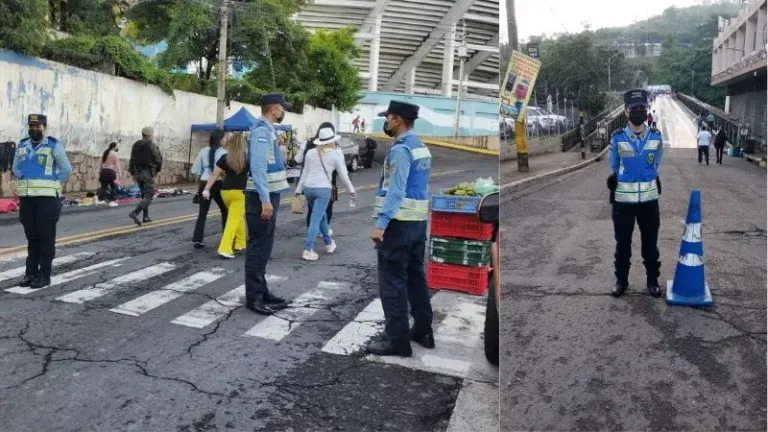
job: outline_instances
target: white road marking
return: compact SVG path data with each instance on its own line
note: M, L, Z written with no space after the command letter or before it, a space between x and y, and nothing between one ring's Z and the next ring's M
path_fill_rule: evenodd
M56 300L69 303L81 304L102 296L118 288L125 286L129 286L168 272L178 267L174 264L165 262L153 266L144 268L122 276L113 279L108 282L100 283L94 286L76 291L57 298Z
M382 331L384 327L382 320L384 315L380 299L375 299L329 341L323 346L322 351L327 353L344 355L348 355L359 351L368 341L371 338Z
M171 321L172 323L195 328L203 328L223 318L233 310L244 304L245 290L245 285L242 285L214 299Z
M333 297L328 295L330 291L336 291L352 287L352 285L347 283L329 282L320 282L317 288L299 296L290 303L287 308L274 315L268 317L257 324L244 334L250 336L259 337L276 341L280 341L287 336L303 322L316 313L318 309L326 306Z
M138 316L159 307L203 286L213 282L224 276L228 273L225 269L219 268L210 269L212 270L200 272L165 286L158 290L154 291L122 304L110 310L117 313L134 316Z
M56 258L52 261L52 265L54 268L60 266L70 264L90 257L95 254L91 252L81 252L75 254ZM25 266L5 271L0 273L0 282L11 279L23 276L26 270ZM26 257L26 253L24 253L23 257Z
M51 284L47 287L37 289L17 286L6 290L8 292L25 295L53 286L59 285L83 277L89 276L99 272L102 268L111 266L114 267L119 267L121 262L130 258L129 257L117 259L103 262L55 276L51 280Z

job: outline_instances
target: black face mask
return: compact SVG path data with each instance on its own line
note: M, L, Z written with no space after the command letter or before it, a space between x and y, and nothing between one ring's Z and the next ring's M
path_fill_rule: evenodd
M275 121L279 124L284 120L285 116L285 111L283 111L280 116L281 117L276 117Z
M648 115L647 110L633 110L629 112L629 121L635 126L640 126L644 124L647 120Z
M40 141L43 137L43 133L40 131L32 129L28 129L29 136L30 138L35 141Z
M394 133L391 128L388 128L389 124L389 120L385 120L384 124L383 125L383 130L386 135L390 137L394 137Z

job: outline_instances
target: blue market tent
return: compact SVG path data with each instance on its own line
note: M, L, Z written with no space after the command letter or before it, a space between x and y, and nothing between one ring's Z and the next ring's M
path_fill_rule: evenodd
M230 117L224 120L223 127L224 131L244 131L249 130L256 121L257 118L250 113L245 107L243 107ZM210 123L208 124L194 124L190 127L192 132L212 132L216 130L216 123Z

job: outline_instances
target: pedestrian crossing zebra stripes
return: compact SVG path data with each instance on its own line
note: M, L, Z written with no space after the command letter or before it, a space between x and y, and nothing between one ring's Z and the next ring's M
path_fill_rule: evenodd
M241 269L216 267L192 273L180 262L169 259L146 266L140 266L145 257L102 257L94 252L79 252L57 258L53 267L63 269L63 273L54 275L49 286L38 289L16 286L5 289L4 293L25 296L45 289L60 307L71 307L97 301L111 313L131 319L163 320L180 328L205 329L235 313L245 302L245 285L233 283ZM318 281L290 301L287 308L267 318L247 312L256 322L240 332L244 338L285 343L290 343L294 334L319 333L318 326L302 325L317 319L317 315L333 311L322 336L323 340L317 347L327 355L356 355L363 351L367 344L383 331L384 315L379 298L371 299L362 310L348 306L363 292L357 284L342 281ZM366 356L373 361L457 377L466 377L482 349L482 334L484 315L483 299L458 293L440 291L431 298L436 319L435 328L436 349L426 350L414 344L414 356L410 358ZM290 292L289 277L270 273L266 278L275 293ZM0 271L0 283L8 285L13 278L24 276L24 266ZM152 290L139 293L133 298L125 298L149 284ZM93 281L100 274L102 279ZM181 314L186 307L192 308Z

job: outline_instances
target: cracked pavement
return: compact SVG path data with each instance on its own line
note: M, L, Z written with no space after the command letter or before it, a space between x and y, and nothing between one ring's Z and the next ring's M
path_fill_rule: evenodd
M333 256L322 253L319 262L309 263L299 260L305 232L303 215L292 215L287 205L280 208L274 254L266 272L288 279L270 283L271 290L291 300L315 288L321 280L344 283L325 299L302 301L275 315L288 322L290 334L279 342L243 334L263 319L239 305L220 301L219 296L243 283L242 259L218 260L215 250L221 231L220 219L209 217L206 229L206 249L197 252L190 243L194 220L57 249L57 257L91 251L93 256L54 268L54 276L110 260L130 257L116 265L102 268L68 282L24 295L5 292L19 280L0 281L0 414L5 431L95 431L336 430L345 431L382 430L439 431L447 428L463 379L374 361L358 353L342 356L322 352L321 347L378 296L375 254L370 238L373 189L360 191L358 207L350 208L344 193L335 207L332 225L339 248ZM193 291L175 291L183 295L137 317L115 313L109 309L213 266L227 271L218 279ZM459 170L463 172L432 179L432 190L496 173L496 159L434 148L434 172ZM59 297L162 262L173 263L177 268L147 280L116 286L105 295L80 304L57 301ZM61 215L59 237L126 225L128 208ZM172 324L171 320L211 300L227 308L226 315L201 329ZM197 208L187 201L157 202L150 209L155 221L195 213ZM1 247L23 244L21 226L0 226ZM356 187L377 182L378 167L351 175ZM23 266L23 260L0 262L0 271ZM302 317L301 310L313 313Z
M731 430L754 431L766 429L766 171L738 158L725 157L723 165L699 165L685 125L673 124L688 115L676 102L666 101L661 106L661 119L677 132L671 148L666 148L660 175L664 182L659 239L662 286L673 278L691 189L701 189L703 220L702 229L706 279L712 289L715 305L709 309L671 306L646 294L638 229L634 233L629 293L617 299L609 295L614 283L613 268L614 238L605 179L609 174L606 160L574 173L503 197L501 324L501 430Z

